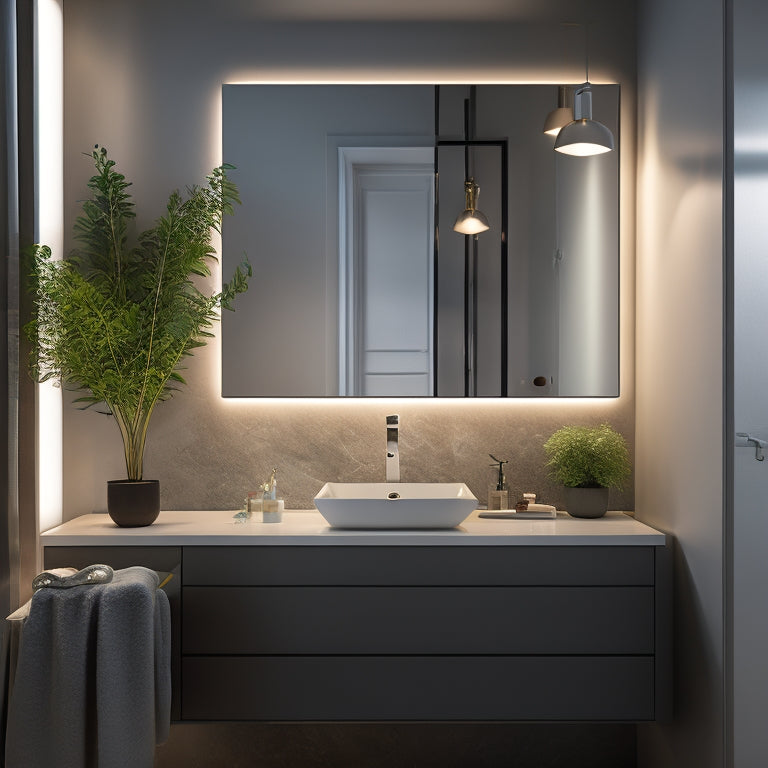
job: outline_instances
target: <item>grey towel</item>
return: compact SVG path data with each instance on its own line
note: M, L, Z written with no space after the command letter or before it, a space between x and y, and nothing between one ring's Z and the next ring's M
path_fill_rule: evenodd
M0 719L0 766L5 766L5 743L7 728L7 717L10 694L13 688L18 659L18 652L23 624L28 616L31 600L9 615L3 625L2 642L2 649L0 653L0 696L2 703Z
M167 738L170 719L170 609L166 594L158 588L158 574L140 566L116 571L110 583L78 586L67 589L40 589L33 595L30 611L22 630L15 680L8 707L6 758L8 768L97 768L150 768L154 761L154 746Z

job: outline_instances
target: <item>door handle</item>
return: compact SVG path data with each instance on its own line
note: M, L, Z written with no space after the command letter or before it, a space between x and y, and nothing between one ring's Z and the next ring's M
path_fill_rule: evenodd
M768 441L763 440L743 432L736 432L736 438L743 438L747 444L754 444L755 448L755 459L762 462L765 458L763 451L768 445ZM740 445L738 442L736 446Z

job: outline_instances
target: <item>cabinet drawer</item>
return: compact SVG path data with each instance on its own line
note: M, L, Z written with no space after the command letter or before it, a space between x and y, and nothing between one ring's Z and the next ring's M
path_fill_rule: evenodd
M186 657L183 661L182 717L186 720L590 720L635 721L653 719L653 660L647 657L381 657Z
M654 600L652 587L238 587L185 587L183 597L183 654L618 654L651 654L654 649Z
M650 585L654 583L654 548L633 546L503 546L442 546L436 547L336 546L301 546L185 547L183 553L183 579L185 585L217 586L364 585L464 586L491 585L549 586Z
M49 546L43 549L44 567L47 569L61 567L73 567L80 569L95 563L102 563L118 569L139 565L155 570L168 572L177 570L181 561L182 547L158 546Z

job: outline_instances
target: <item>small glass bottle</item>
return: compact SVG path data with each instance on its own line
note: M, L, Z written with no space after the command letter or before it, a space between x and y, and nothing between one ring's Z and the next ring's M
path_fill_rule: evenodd
M282 521L282 514L284 506L284 501L277 498L276 475L276 469L273 469L269 480L264 485L264 490L262 498L262 521L265 523L278 523Z

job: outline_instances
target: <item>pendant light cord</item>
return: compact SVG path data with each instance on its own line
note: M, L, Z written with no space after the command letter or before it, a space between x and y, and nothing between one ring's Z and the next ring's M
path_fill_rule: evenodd
M585 70L586 78L585 82L589 83L589 7L589 0L583 0L583 18L585 33Z
M469 115L470 111L470 103L469 99L465 99L464 103L464 177L466 182L470 178L469 165L469 146L468 142L469 138L469 131L470 119Z
M465 181L471 177L470 168L470 162L469 141L475 140L476 108L476 85L471 85L469 91L469 98L464 100L464 125L465 157Z
M586 82L589 82L589 24L585 19L585 60Z

